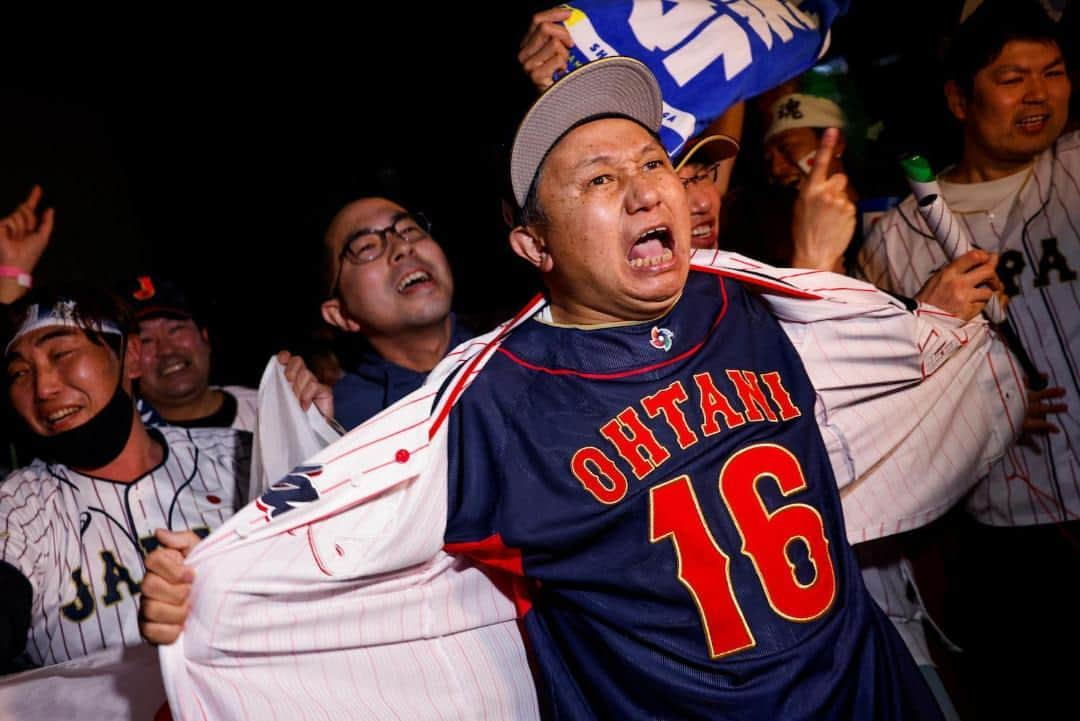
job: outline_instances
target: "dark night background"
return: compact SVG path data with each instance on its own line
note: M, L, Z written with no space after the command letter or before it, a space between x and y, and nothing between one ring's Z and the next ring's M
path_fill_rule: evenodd
M499 208L504 147L533 92L514 59L531 14L549 3L503 3L432 10L423 5L400 3L358 13L305 9L302 18L260 9L259 17L171 5L149 14L77 18L60 11L23 21L8 20L0 39L0 215L8 213L36 182L45 188L45 204L57 208L57 229L35 278L45 282L72 278L110 282L148 267L179 280L214 305L211 322L217 380L254 385L269 354L302 338L318 319L317 247L332 209L349 197L380 191L428 213L455 269L458 308L471 313L510 310L536 287L528 269L509 254ZM851 12L835 26L829 58L844 56L869 119L886 119L884 134L865 160L884 185L901 181L892 159L897 151L929 139L934 165L944 165L954 136L941 103L935 56L938 34L959 15L960 0L915 1L899 4L854 0ZM736 177L752 183L760 154L748 129Z

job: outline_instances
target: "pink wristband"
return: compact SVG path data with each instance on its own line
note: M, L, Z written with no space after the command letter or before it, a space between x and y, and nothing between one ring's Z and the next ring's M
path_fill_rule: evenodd
M14 278L19 286L29 289L32 285L32 275L20 268L12 266L4 266L0 265L0 278Z

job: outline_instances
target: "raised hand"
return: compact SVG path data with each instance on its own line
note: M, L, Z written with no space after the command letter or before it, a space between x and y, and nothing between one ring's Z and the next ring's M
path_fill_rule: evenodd
M43 211L39 216L37 210L42 194L40 186L34 185L28 197L7 216L0 220L0 266L23 271L28 275L32 273L49 242L54 223L54 211L50 208ZM20 286L14 277L0 278L0 302L10 303L23 294L26 289Z
M520 50L517 57L523 69L538 90L542 91L553 84L553 76L556 71L566 70L569 57L569 48L574 45L568 29L561 23L570 17L571 10L564 7L555 7L534 15L528 30L520 45Z
M333 418L334 409L333 394L331 388L321 383L307 367L302 357L293 355L287 351L283 350L277 354L277 359L285 368L285 377L290 383L293 391L300 403L301 408L306 411L313 402L325 418Z
M810 172L801 182L793 211L792 230L793 250L792 267L843 272L843 255L851 241L855 227L855 207L847 193L847 176L841 172L828 176L828 168L834 155L839 138L839 129L829 127L822 135Z

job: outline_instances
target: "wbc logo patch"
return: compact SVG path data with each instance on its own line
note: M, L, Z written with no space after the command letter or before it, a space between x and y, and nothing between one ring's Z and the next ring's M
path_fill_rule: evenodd
M666 352L670 350L672 346L673 332L665 328L653 327L651 331L651 336L650 345L655 348Z
M268 491L255 501L256 506L264 515L268 521L300 505L311 503L321 497L311 480L322 474L323 465L301 465L289 472L286 476L269 487Z

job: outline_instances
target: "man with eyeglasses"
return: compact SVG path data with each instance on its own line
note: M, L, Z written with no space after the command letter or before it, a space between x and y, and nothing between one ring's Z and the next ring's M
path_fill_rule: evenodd
M739 148L738 140L726 134L712 134L698 141L685 153L675 168L686 191L691 215L691 243L693 248L712 249L718 248L719 216L723 194L734 163L734 158Z
M448 350L471 337L450 311L453 293L453 278L445 254L431 235L426 219L385 198L366 197L347 204L332 218L324 238L324 271L329 292L320 309L325 322L345 333L361 335L366 342L354 358L346 359L345 375L333 387L334 417L346 429L353 428L420 386L428 373L446 354Z

